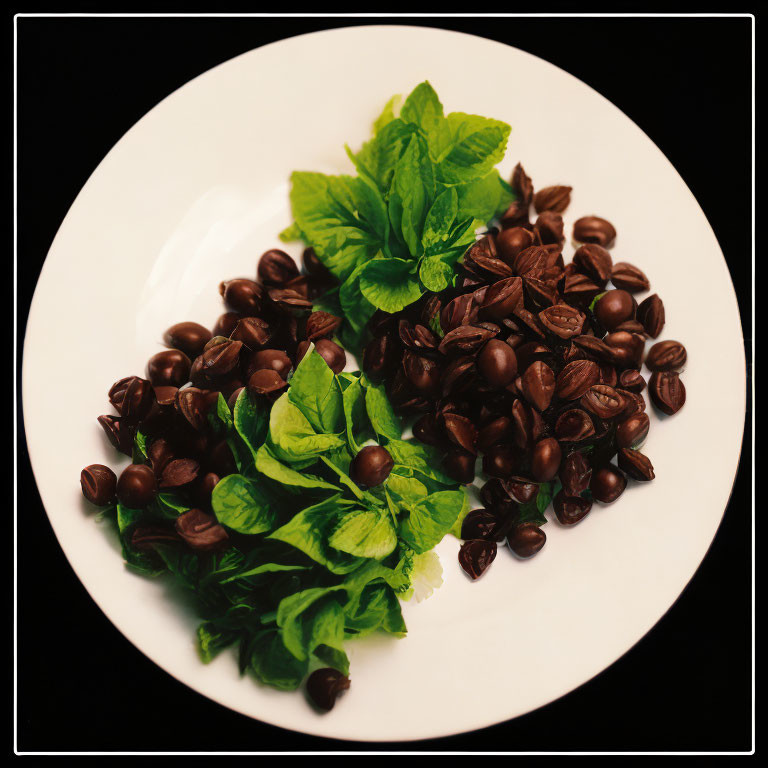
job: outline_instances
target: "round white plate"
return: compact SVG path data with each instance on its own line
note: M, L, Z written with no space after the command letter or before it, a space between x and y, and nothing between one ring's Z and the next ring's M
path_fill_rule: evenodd
M558 698L606 668L647 633L677 598L707 552L728 500L739 457L745 404L745 365L737 304L722 252L705 217L683 181L652 141L610 102L564 71L519 50L473 36L417 27L370 26L333 30L291 38L244 54L198 77L169 96L127 132L98 167L73 204L49 252L34 296L24 348L23 401L29 452L42 498L61 546L85 587L117 628L160 667L195 690L238 712L290 729L336 738L367 740L423 739L472 730L518 716ZM571 530L549 523L547 547L529 563L516 560L504 549L480 581L471 584L456 564L457 541L449 536L438 548L445 571L443 587L422 604L404 604L408 638L377 637L350 643L352 688L329 714L319 715L297 694L277 692L238 676L234 654L224 653L207 667L198 662L193 642L196 620L168 597L164 585L131 574L79 492L79 470L88 463L120 464L94 419L110 411L105 393L117 378L143 372L147 357L159 350L162 332L174 322L190 319L211 325L223 309L216 289L221 278L253 276L258 255L278 244L277 233L289 223L288 178L292 169L352 172L342 144L358 148L369 136L372 122L391 95L408 91L428 78L448 110L475 113L507 121L513 128L502 176L520 159L537 187L564 182L575 187L565 224L593 212L613 221L619 233L613 256L641 266L666 304L667 324L661 337L681 340L688 350L686 407L672 419L661 418L649 407L653 427L646 447L658 479L631 487L615 506L597 506L585 521ZM58 379L57 398L49 397L48 371L71 371ZM493 679L476 672L492 660ZM52 427L67 440L50 439Z

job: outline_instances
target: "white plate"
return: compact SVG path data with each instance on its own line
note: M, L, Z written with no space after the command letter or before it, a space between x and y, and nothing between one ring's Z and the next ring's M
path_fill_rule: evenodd
M335 30L296 37L246 53L198 77L161 102L123 137L95 171L69 211L48 254L33 301L24 348L23 397L28 446L40 493L61 546L87 590L118 629L159 666L200 693L234 710L276 725L321 736L365 740L420 739L458 733L513 718L558 698L606 668L649 631L680 594L707 551L728 501L740 450L745 402L745 365L737 304L726 265L709 223L681 178L651 140L615 107L580 81L539 58L489 40L436 29L372 26ZM257 258L289 222L287 179L293 169L352 172L342 145L361 146L386 99L430 79L448 111L472 112L504 120L513 125L503 176L521 159L537 187L563 182L575 187L566 218L567 232L577 216L595 213L611 220L620 232L613 257L640 265L666 304L667 324L662 337L680 339L688 349L686 408L669 420L654 413L647 449L658 474L654 483L632 486L613 507L598 507L573 530L548 524L546 549L530 562L519 562L503 550L480 582L470 584L456 564L457 542L450 537L439 546L446 582L426 603L403 606L410 634L403 641L380 637L349 643L353 686L330 714L317 715L300 694L277 693L238 676L233 654L224 654L207 667L199 662L192 642L196 620L169 599L162 585L130 574L79 492L79 469L92 462L119 464L94 419L109 410L105 394L114 379L143 371L146 359L160 348L161 332L180 319L211 324L222 310L216 287L222 278L253 275ZM56 398L50 397L49 371L59 371Z

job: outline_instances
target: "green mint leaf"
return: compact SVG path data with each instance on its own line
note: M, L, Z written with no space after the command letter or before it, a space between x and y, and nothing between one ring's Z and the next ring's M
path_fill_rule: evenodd
M373 438L374 434L371 428L368 415L366 411L366 390L360 378L356 377L343 391L343 405L346 425L347 441L351 451L354 455L359 451L362 444L367 440Z
M239 633L231 630L218 627L214 622L204 622L197 628L197 646L199 655L203 663L209 663L220 651L234 643L239 638Z
M268 446L264 444L257 452L255 460L255 466L257 470L267 477L291 489L318 489L336 492L340 490L337 486L307 472L299 472L279 461Z
M403 121L417 125L423 131L427 133L431 130L438 119L443 117L443 107L436 93L427 80L417 86L407 98L402 108L400 116Z
M364 144L360 151L355 154L348 150L348 155L361 175L365 175L374 182L382 195L389 192L396 165L408 145L411 138L417 131L416 126L408 124L400 119L392 118L378 130L374 138Z
M441 453L434 448L414 440L390 440L387 445L387 449L395 462L443 485L457 486L456 482L438 468L441 458Z
M306 239L305 238L300 228L295 222L280 232L278 236L281 241L287 243Z
M387 102L381 113L374 123L374 135L379 133L384 127L396 118L396 112L402 100L401 96L396 94Z
M435 199L427 213L423 229L422 244L425 251L430 248L439 251L441 245L445 244L448 239L459 210L457 190L451 186L440 193Z
M137 430L134 440L132 455L132 463L136 464L141 463L145 463L147 460L147 437L141 430Z
M474 218L486 223L500 213L505 211L514 198L514 194L509 187L501 178L497 170L493 169L490 173L482 177L460 184L453 188L457 193L457 215L459 219Z
M266 438L268 426L268 412L266 407L259 401L251 397L245 387L236 400L233 413L232 422L237 433L254 457L258 448ZM237 459L238 452L233 451Z
M248 667L262 683L269 685L282 690L294 690L299 686L307 671L308 661L297 659L286 647L283 640L281 630L266 629L255 633L248 643L244 653Z
M465 503L463 491L439 491L428 496L413 506L408 517L401 521L399 535L416 553L422 553L431 549L450 531Z
M313 616L304 616L317 601L329 596L332 592L342 590L342 584L330 587L315 587L298 592L283 599L278 606L276 617L277 624L282 630L282 638L287 649L297 658L301 660L307 659L310 651L309 642Z
M343 445L343 439L335 434L317 434L308 419L290 399L288 393L283 393L272 406L269 432L270 446L277 459L290 463L294 463L314 459L324 452Z
M396 464L386 481L387 491L391 494L406 508L424 499L429 494L429 490L423 482L414 476L406 476L400 475L397 471L401 466Z
M399 601L393 589L388 584L378 583L370 583L355 597L349 600L344 607L345 617L345 627L349 636L363 636L377 630L382 630L400 637L404 636L407 630L403 619Z
M394 258L392 259L377 259L366 264L361 271L359 281L360 289L365 298L373 305L386 312L394 313L399 311L420 298L421 290L415 275L415 263Z
M360 277L368 262L364 262L355 269L340 287L339 292L340 313L344 318L342 329L343 341L354 349L359 349L363 344L363 340L367 331L367 324L377 308L368 301L361 291L360 286Z
M389 515L381 509L356 509L345 514L339 521L328 541L329 545L336 549L358 557L381 559L393 552L397 544L397 537Z
M267 532L273 527L276 517L276 511L263 494L257 485L242 475L235 474L224 477L215 487L212 494L211 502L214 513L219 523L242 534L255 534Z
M453 278L454 272L453 268L440 256L428 256L421 260L419 271L419 278L426 289L436 293L442 291L450 285Z
M266 573L272 573L304 570L308 570L307 566L278 564L274 563L266 563L238 573L228 578L221 581L222 584L230 583L242 579L248 578Z
M354 507L357 503L344 500L340 493L299 512L287 523L269 535L268 539L281 541L299 550L335 574L346 574L356 569L362 563L359 558L334 550L328 545L327 540L335 525L338 515Z
M233 416L230 410L226 400L220 392L216 404L216 409L208 412L208 421L214 431L218 434L226 434L232 430L234 426ZM241 395L246 391L244 389Z
M190 506L179 496L175 494L166 492L161 492L156 495L149 508L151 512L164 519L175 519L189 510Z
M371 384L365 391L365 408L369 421L377 435L390 439L400 439L402 435L402 424L400 418L396 415L387 395L384 386Z
M413 135L405 151L396 164L392 186L393 195L390 196L390 210L392 206L392 197L396 194L399 218L399 228L410 253L414 257L420 256L423 250L421 241L425 216L434 198L436 189L435 180L435 171L424 139L417 135Z
M325 433L341 431L341 422L343 415L342 394L334 373L312 344L293 374L288 392L289 399L302 411L316 431Z

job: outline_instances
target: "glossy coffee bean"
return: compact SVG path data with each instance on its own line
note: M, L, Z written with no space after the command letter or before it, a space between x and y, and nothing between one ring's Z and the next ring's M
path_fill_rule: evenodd
M308 696L317 707L325 711L330 711L334 706L337 698L342 691L350 688L350 679L334 668L323 668L314 671L309 677L306 684Z
M291 360L283 350L275 349L267 349L254 352L249 358L247 367L249 373L253 373L259 370L266 369L271 369L275 371L286 381L292 368Z
M652 371L673 371L681 369L685 365L687 358L687 353L685 347L679 342L672 340L666 340L654 344L648 351L645 361L646 366Z
M507 537L507 543L511 551L520 558L527 558L531 557L540 551L546 543L546 535L543 530L531 522L525 522L517 525Z
M319 339L315 344L315 350L324 360L334 373L341 373L346 365L346 355L343 349L336 343L328 339ZM309 348L309 342L303 341L298 345L297 356L297 366L301 361Z
M557 474L559 469L562 456L561 448L557 440L553 438L546 438L534 444L531 460L531 469L534 479L540 482L547 482L554 478Z
M618 499L626 487L627 482L623 473L616 467L610 465L594 470L590 485L590 489L594 499L603 503L611 503Z
M568 496L561 490L553 500L553 506L558 522L563 525L574 525L582 520L590 511L592 507L592 501L586 498L579 496Z
M461 539L466 540L484 539L490 541L497 540L496 535L500 526L500 521L498 517L489 510L480 508L470 511L463 520L461 530Z
M126 507L134 509L143 509L153 500L157 492L157 484L153 470L147 465L131 464L121 474L116 486L116 492L119 502Z
M475 475L475 455L457 447L448 451L443 459L443 468L448 475L457 482L463 484L468 484L473 482Z
M117 478L114 472L108 467L98 464L94 464L82 469L80 478L82 493L89 502L98 506L104 506L113 502L115 498Z
M459 551L458 557L460 565L467 575L474 580L480 577L488 568L496 557L497 551L497 545L495 541L481 540L470 540L463 543Z
M606 330L613 331L617 326L633 317L635 309L634 300L629 292L619 289L614 289L604 293L595 304L594 311L596 317Z
M514 380L517 374L517 358L514 350L503 341L496 339L490 339L483 348L477 358L477 368L491 386L501 388L506 386Z
M170 347L182 351L191 359L201 354L204 346L211 339L212 335L208 329L198 323L192 322L183 322L172 325L166 332L163 337L164 342Z
M388 451L384 447L371 445L363 448L357 453L350 464L350 477L358 484L370 488L379 486L387 479L394 465L394 461Z
M235 312L224 312L217 320L214 327L212 336L209 336L208 342L212 338L218 336L228 338L232 333L243 316L242 314Z
M616 426L615 438L618 448L631 448L636 449L642 446L648 434L650 426L650 421L646 412L638 412L633 414Z
M482 464L484 472L491 477L497 477L503 479L509 478L515 475L521 464L521 457L520 452L510 445L495 446L488 450L484 456Z
M191 362L185 353L177 349L168 349L160 352L152 356L147 363L147 377L154 387L165 386L180 387L189 381Z
M264 284L277 286L281 286L293 279L299 276L299 271L295 262L288 254L281 250L277 249L272 249L265 252L260 258L257 269L258 276Z
M261 311L263 303L263 288L255 281L243 278L238 278L224 282L220 285L219 290L228 308L232 311L251 316L257 314Z

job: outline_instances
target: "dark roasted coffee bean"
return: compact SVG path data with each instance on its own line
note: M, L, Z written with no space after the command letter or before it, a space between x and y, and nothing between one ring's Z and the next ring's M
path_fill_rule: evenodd
M595 283L585 274L575 273L570 275L566 275L562 283L562 291L564 296L570 303L582 306L586 306L590 304L592 300L600 291L600 286Z
M458 296L451 301L441 310L440 321L443 332L447 333L456 328L467 323L476 318L477 309L474 305L473 300L473 294L468 293Z
M540 482L547 482L555 477L559 469L562 454L560 446L556 439L552 438L546 438L537 442L534 446L531 459L531 469L534 479Z
M370 341L363 351L363 370L372 381L379 382L385 378L389 378L398 367L402 354L401 347L391 334L385 334Z
M516 353L518 364L518 371L525 371L534 362L538 360L546 361L553 357L552 349L538 342L528 342L516 348Z
M208 329L197 323L193 322L182 322L173 325L164 333L163 340L170 347L182 351L191 359L201 354L204 346L210 339L212 335Z
M635 413L640 412L644 412L646 408L645 400L642 394L629 391L630 390L616 389L617 393L621 396L624 402L624 408L621 414L622 418L626 418Z
M678 370L684 366L687 359L687 355L685 347L679 342L672 340L666 340L655 344L648 351L645 361L646 366L652 371L667 371Z
M646 382L639 370L628 369L621 372L618 378L618 383L621 389L636 393L642 392L646 385Z
M606 248L611 247L616 239L616 231L612 224L608 221L599 217L593 216L587 216L579 219L574 223L573 233L573 237L577 242L586 243L593 243Z
M600 371L599 384L610 387L615 387L618 381L616 370L611 364L599 362Z
M544 411L549 406L555 391L555 377L551 368L545 363L539 360L532 363L524 372L521 379L522 392L526 399L540 411Z
M463 484L468 484L473 482L475 475L475 455L457 447L452 449L447 452L443 459L443 467L446 473L457 482Z
M538 217L534 226L534 230L539 236L543 245L562 243L564 239L564 225L562 216L554 211L544 210Z
M122 420L121 418L110 415L103 415L98 417L98 422L104 431L113 447L126 455L131 456L135 431L135 427Z
M573 262L581 272L585 274L594 282L600 286L604 286L611 276L613 264L610 254L605 248L598 244L587 244L579 247L574 254Z
M104 506L113 502L115 497L117 478L114 472L108 467L98 464L94 464L82 469L80 479L82 492L84 497L90 502L98 506Z
M174 530L160 525L136 525L130 535L130 544L131 548L137 551L149 553L151 555L156 553L155 545L179 544L183 542Z
M413 434L419 441L429 445L438 446L443 446L446 442L445 434L439 425L436 414L425 414L416 421L412 428Z
M190 487L190 492L195 504L210 507L212 493L217 484L220 482L220 476L213 472L208 472L202 475L199 475Z
M641 302L637 309L636 316L638 321L642 323L646 333L653 338L657 338L663 329L665 322L665 312L663 303L657 294L653 294Z
M637 412L622 421L617 425L615 438L618 448L631 448L636 449L642 446L648 434L650 423L647 413L643 412Z
M575 360L566 364L557 376L555 390L558 397L565 400L577 400L599 381L600 369L595 362L588 360Z
M191 482L198 476L200 468L199 464L196 460L190 459L175 459L170 461L165 465L159 478L159 488L174 488L186 485Z
M523 285L520 277L510 277L492 284L485 293L481 309L483 316L498 320L502 320L516 310L523 307Z
M263 296L263 288L255 281L243 278L237 278L220 284L219 291L229 309L247 316L257 314L262 310Z
M491 339L483 347L477 358L477 368L491 386L501 388L506 386L514 380L517 374L517 358L514 350L504 342L497 339Z
M498 445L490 448L484 455L482 464L484 472L491 477L497 477L503 479L507 479L516 474L522 463L522 455L516 448L510 445Z
M178 411L194 429L199 431L204 429L207 423L206 419L207 411L205 396L201 390L195 387L188 387L178 391L176 397L175 406Z
M394 461L388 451L380 446L371 445L363 448L357 453L350 464L350 476L356 483L370 488L379 486L387 479L394 465Z
M478 449L483 452L490 450L493 446L501 444L511 439L512 433L512 422L508 417L502 416L495 419L482 428L478 433L477 444Z
M645 342L644 338L638 334L631 333L624 331L617 331L605 335L604 342L611 348L613 355L613 361L616 366L620 368L637 368L641 365Z
M344 370L346 363L346 355L343 349L336 343L328 339L319 339L315 344L315 349L325 361L331 370L337 374Z
M513 171L510 184L517 196L527 208L532 204L534 192L532 182L529 176L525 172L521 164L517 163Z
M645 330L642 324L636 320L627 320L617 326L614 330L617 331L624 331L640 335L645 337Z
M627 291L633 293L649 290L650 286L649 280L641 270L633 265L626 262L621 262L614 265L612 270L611 281L616 287Z
M558 440L566 442L578 442L586 439L596 434L592 420L586 412L580 409L571 409L563 412L557 419L555 426L555 434Z
M473 454L477 454L477 445L478 433L476 428L470 419L455 413L444 413L441 417L444 431L450 442Z
M258 370L267 369L271 369L275 371L286 381L292 368L292 364L290 359L284 351L277 349L265 349L253 353L248 360L247 371L248 377Z
M533 500L538 493L539 488L538 484L526 478L518 476L513 476L503 482L504 487L512 499L520 504L524 504Z
M116 485L116 495L121 505L132 509L143 509L153 500L157 492L157 482L153 471L148 465L132 464L125 468L121 474Z
M514 227L505 229L496 236L496 247L498 256L511 267L514 267L514 261L520 252L534 245L535 237L531 231L522 227Z
M415 390L423 395L436 396L440 388L441 370L436 361L406 350L403 357L403 370L407 379Z
M294 278L299 276L299 271L297 266L293 259L286 253L281 250L275 249L267 250L260 258L257 270L258 276L265 284L278 286L282 286Z
M334 707L336 699L343 690L349 689L351 680L336 669L330 668L323 668L314 671L307 680L307 693L312 702L319 708L325 711L330 711Z
M549 252L546 247L539 245L535 245L521 251L514 260L513 265L513 269L520 277L535 278L539 278L544 270L548 267L549 259Z
M496 534L499 528L500 524L499 518L491 512L486 509L476 509L469 512L463 520L461 530L461 538L465 540L476 540L481 539L491 541L496 540Z
M610 465L594 470L590 486L594 499L603 503L611 503L617 499L623 492L626 487L627 482L623 473L616 466Z
M243 316L239 313L235 312L224 312L217 320L214 327L212 337L209 333L209 337L202 349L214 337L218 336L228 338L235 329L238 323ZM200 351L201 355L203 350Z
M413 326L408 320L401 320L399 326L399 336L401 341L405 347L414 351L427 351L436 350L441 340L428 328L420 324Z
M625 404L622 398L611 386L603 385L594 385L581 397L580 402L584 408L602 419L611 419L620 414L624 410Z
M227 401L227 404L230 410L234 412L235 405L240 395L245 389L245 387L239 387L232 392Z
M534 523L530 522L517 524L507 536L507 543L511 551L520 558L527 558L531 557L541 550L546 542L546 533Z
M203 458L202 462L208 470L213 472L221 477L226 477L226 476L237 472L237 463L231 449L225 439L220 439L208 447Z
M534 207L537 213L545 211L552 211L558 213L563 213L567 208L570 203L570 199L572 187L568 186L557 185L543 188L536 192L533 201Z
M473 244L463 256L463 267L475 275L499 279L513 276L512 269L497 256L494 237L489 233Z
M141 420L150 410L154 397L152 387L149 381L135 376L131 376L120 380L111 387L108 394L110 402L120 414L126 423L134 424Z
M464 356L449 360L442 370L440 378L440 390L443 397L455 396L463 392L473 385L477 383L477 371L473 357L469 356Z
M277 371L271 368L264 368L254 372L249 379L247 385L248 391L257 396L274 396L283 391L289 384L284 380Z
M543 310L538 315L540 321L543 326L552 333L562 339L568 339L581 334L583 325L586 318L584 314L575 308L565 304L556 304Z
M261 350L268 346L272 338L273 334L272 329L268 323L260 318L256 317L246 317L239 320L230 335L231 340L240 342L251 350Z
M147 451L149 462L156 476L160 477L166 465L176 457L175 449L166 438L160 437L153 440L149 445Z
M558 300L558 295L554 283L550 281L545 282L544 280L527 277L523 279L524 290L529 302L529 306L533 309L551 308ZM542 319L539 314L539 319Z
M465 541L460 548L458 558L462 568L473 580L479 578L487 569L496 557L497 549L497 545L495 541L490 541L479 539L474 540Z
M606 292L595 302L594 313L598 320L606 330L613 331L617 326L633 317L635 308L631 294L624 290L614 289Z
M553 498L553 507L558 521L563 525L573 525L585 518L592 508L592 500L578 496L567 496L562 490Z
M671 415L679 411L686 402L686 391L683 383L678 373L673 371L652 372L648 385L649 395L654 406L663 413Z
M445 334L439 346L439 350L443 355L454 357L461 355L474 354L480 350L484 344L492 338L493 333L487 329L468 325L462 325Z
M618 462L619 468L625 472L629 477L637 481L649 481L655 478L653 467L649 459L639 451L628 448L620 448L618 455Z
M314 342L322 338L330 338L336 333L342 322L341 318L335 316L329 313L321 311L315 311L307 318L306 327L306 340Z
M179 387L173 386L153 386L156 400L158 406L170 406L174 404L177 391L178 391ZM147 417L143 420L146 421Z
M168 349L160 352L152 356L147 363L147 376L156 391L158 386L170 386L178 388L189 381L191 362L185 353L177 349Z
M209 378L214 378L223 376L229 373L239 364L240 354L243 345L241 341L227 339L221 343L209 347L202 355L202 373Z
M203 552L215 551L227 548L230 544L229 537L226 531L216 520L214 516L206 513L199 509L193 508L176 518L175 526L177 533L193 550Z
M269 288L267 292L272 305L285 315L300 314L312 309L312 302L304 296L298 291L287 288Z
M589 487L592 473L592 469L586 456L582 452L575 451L568 454L563 462L559 475L565 496L578 496Z

